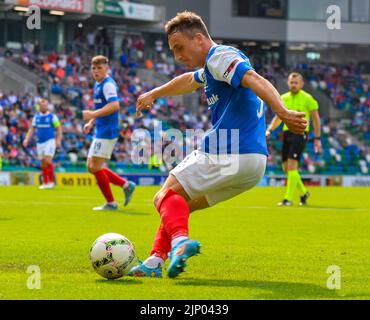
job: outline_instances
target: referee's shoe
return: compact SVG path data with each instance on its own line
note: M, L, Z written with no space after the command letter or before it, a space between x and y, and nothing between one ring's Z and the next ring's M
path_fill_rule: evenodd
M308 199L310 195L311 194L307 191L304 195L300 197L300 205L302 206L307 205L307 199Z
M288 199L283 199L282 201L278 203L278 206L291 206L293 205L292 201L286 200Z

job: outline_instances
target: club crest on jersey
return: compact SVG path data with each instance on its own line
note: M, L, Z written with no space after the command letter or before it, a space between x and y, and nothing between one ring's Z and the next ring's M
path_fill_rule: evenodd
M225 72L223 76L224 79L227 79L228 76L235 66L237 64L238 60L239 59L235 59L229 66Z

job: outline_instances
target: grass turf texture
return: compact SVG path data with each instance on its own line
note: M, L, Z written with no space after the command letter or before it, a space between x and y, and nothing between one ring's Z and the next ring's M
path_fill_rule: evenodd
M139 258L146 258L159 223L159 218L152 204L152 198L158 188L152 187L138 187L131 204L125 209L121 203L119 212L93 212L91 208L103 202L97 187L58 187L53 190L39 190L35 187L1 187L0 192L0 299L370 299L370 207L369 188L311 188L310 206L304 208L297 206L299 202L297 194L294 207L281 208L275 205L284 195L284 188L256 188L235 198L209 209L193 213L190 222L191 237L200 241L202 245L202 254L190 259L185 273L175 280L167 278L164 271L164 279L149 279L124 277L113 281L105 280L95 273L89 261L89 250L94 240L104 233L115 232L125 235L133 242ZM28 265L38 265L41 270L41 289L31 291L26 285L30 274L26 273ZM339 266L341 273L341 290L331 290L327 288L328 273L327 268L333 265ZM116 199L124 200L120 190L114 188Z

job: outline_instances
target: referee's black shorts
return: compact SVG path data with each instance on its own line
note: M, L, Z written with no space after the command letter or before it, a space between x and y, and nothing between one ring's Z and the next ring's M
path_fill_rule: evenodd
M299 162L301 158L301 156L304 150L307 139L307 132L303 135L301 135L295 134L289 131L284 131L283 136L282 160L283 163L289 159L297 160Z

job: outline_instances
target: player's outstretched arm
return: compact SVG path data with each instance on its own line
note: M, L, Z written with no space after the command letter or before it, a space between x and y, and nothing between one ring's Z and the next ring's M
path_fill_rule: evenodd
M30 139L35 131L35 128L31 127L28 131L25 138L23 142L23 146L26 147L27 147Z
M181 75L173 79L165 84L139 96L137 100L136 107L136 116L141 118L142 114L141 109L150 109L155 99L165 96L175 96L191 93L203 85L195 81L194 77L193 72L189 72Z
M259 75L253 70L249 70L244 74L242 81L242 85L249 88L254 91L255 94L268 104L271 108L276 114L287 126L289 130L297 134L304 134L307 126L307 122L305 118L305 113L295 112L297 111L288 110L284 105L282 101L278 92L271 83L264 78Z

